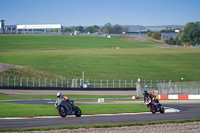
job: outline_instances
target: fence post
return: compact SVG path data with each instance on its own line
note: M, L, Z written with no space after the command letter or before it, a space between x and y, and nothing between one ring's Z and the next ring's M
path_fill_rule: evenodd
M67 86L68 88L69 80L69 79L67 79Z
M27 88L28 86L28 76L27 78Z
M156 80L157 89L158 88L160 88L161 93L158 94L161 95L162 95L162 89L163 88L159 87L158 80Z
M46 86L46 77L45 79L45 88Z
M40 77L39 79L39 88L40 86Z
M190 94L191 90L190 92L191 86L189 82L189 86L188 95L190 95Z
M94 81L94 89L95 87L95 79Z
M14 79L14 86L15 88L15 83L16 77Z
M177 86L178 85L175 85L174 90L174 94L176 94ZM171 84L171 79L170 82Z
M126 81L128 80L125 80L125 89L126 87Z
M62 89L63 87L63 78L62 80Z
M75 78L76 83L75 81L75 87L79 86L78 85L77 81L78 83L78 78Z
M120 85L121 79L119 81L119 89L121 86Z
M57 86L57 78L56 80L56 88Z
M108 87L108 79L107 81L107 89Z
M113 81L113 89L114 87L114 79Z
M102 87L102 78L101 80L101 89Z
M34 86L34 77L33 79L33 88Z
M50 87L52 87L52 77L50 80Z
M199 93L199 80L198 82L198 95Z
M1 76L1 85L2 87L2 82L3 78Z
M8 88L9 86L9 78L8 76L7 83Z
M181 96L182 94L182 79L181 81Z
M133 80L131 80L131 88L133 88Z
M20 79L20 86L22 86L22 76Z

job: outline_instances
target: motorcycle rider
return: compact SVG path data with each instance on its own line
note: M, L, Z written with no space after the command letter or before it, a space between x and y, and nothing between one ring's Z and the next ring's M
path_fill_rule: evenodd
M70 101L69 98L65 95L62 94L62 92L58 92L57 95L57 99L55 105L55 106L60 102L64 102L66 106L70 107L68 108L71 109L72 107L71 99ZM73 101L72 100L72 102L73 102Z
M149 93L145 90L143 91L144 99L144 103L146 100L146 98L150 98L154 103L154 104L157 108L157 105L162 105L158 102L160 101L154 97L151 93Z
M60 102L61 104L62 100L63 96L61 92L58 92L57 94L57 98L55 104L55 108Z

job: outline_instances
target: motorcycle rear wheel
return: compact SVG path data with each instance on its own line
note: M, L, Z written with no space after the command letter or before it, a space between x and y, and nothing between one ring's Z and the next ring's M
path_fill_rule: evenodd
M80 109L80 108L75 106L75 116L77 117L81 117L82 113Z

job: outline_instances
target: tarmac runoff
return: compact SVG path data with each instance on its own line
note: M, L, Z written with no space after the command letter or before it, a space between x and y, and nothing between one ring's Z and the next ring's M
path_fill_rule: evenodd
M80 117L92 117L107 116L115 116L130 115L141 115L150 114L152 113L150 112L141 112L139 113L124 113L108 114L101 114L87 115L83 115ZM64 119L60 116L36 116L34 117L10 117L0 118L0 120L9 120L13 119L11 120L16 119L41 119L56 118L60 118ZM181 111L179 110L174 108L166 107L168 109L165 109L165 113L177 113ZM68 117L77 117L73 115L69 115L71 116L65 116ZM154 115L156 114L151 114L153 115ZM157 113L159 113L158 111Z

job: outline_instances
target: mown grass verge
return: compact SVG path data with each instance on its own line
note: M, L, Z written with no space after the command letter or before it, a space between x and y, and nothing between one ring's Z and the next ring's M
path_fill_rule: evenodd
M91 99L106 98L130 98L134 95L74 95L68 94L70 95L66 94L63 94L67 96L68 96L69 99ZM54 99L58 98L56 96L56 94L54 95L20 95L18 96L25 97L30 97L32 100L32 98L41 99Z
M200 119L195 119L197 120L191 119L193 120L180 120L166 121L150 122L145 122L135 123L131 123L115 124L100 125L96 125L82 126L73 126L57 127L53 127L41 128L37 128L21 129L0 129L0 132L7 132L18 131L16 132L25 131L36 131L51 130L67 129L71 129L86 128L106 128L117 127L132 126L136 126L151 125L160 124L175 123L180 123L195 122L199 122L200 120Z
M0 100L26 100L28 99L24 97L20 97L19 95L19 98L16 94L16 96L12 96L1 94L0 95Z
M0 103L0 106L3 108L0 108L0 118L9 117L24 117L43 116L58 116L57 110L52 103L52 105L43 105L25 104L6 103ZM124 104L98 104L96 105L78 105L78 107L83 111L81 112L85 115L90 114L104 114L123 113L130 113L143 112L147 112L150 110L143 105ZM4 108L5 107L7 108Z

